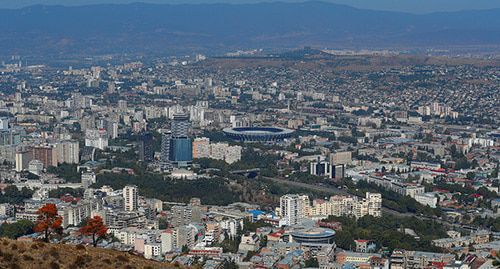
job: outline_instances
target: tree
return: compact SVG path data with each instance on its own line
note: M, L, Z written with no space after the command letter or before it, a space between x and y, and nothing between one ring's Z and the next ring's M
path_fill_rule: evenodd
M168 228L169 226L169 225L168 221L166 217L159 217L158 220L159 225L159 229L163 230Z
M317 258L314 258L313 257L309 258L309 259L305 261L305 267L312 267L316 268L320 266L319 265Z
M96 247L99 240L105 237L107 233L108 228L104 225L102 218L99 216L93 216L95 217L89 219L86 224L87 225L82 226L79 231L83 234L88 236L92 236L93 244L94 247Z
M47 204L37 210L38 218L34 228L34 232L44 232L44 239L47 243L49 241L49 237L52 232L60 232L62 229L62 217L58 215L58 211L55 204Z
M4 223L0 225L0 237L7 237L12 239L16 239L21 236L31 233L32 233L33 228L34 224L31 221L27 220L19 220L19 221L12 223Z
M24 199L31 198L33 191L24 187L20 190L14 185L8 185L4 190L4 194L0 193L0 203L22 204Z

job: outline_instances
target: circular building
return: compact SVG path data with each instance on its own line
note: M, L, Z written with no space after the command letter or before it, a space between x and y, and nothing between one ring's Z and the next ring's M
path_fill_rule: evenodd
M301 243L306 246L317 246L329 244L334 244L335 240L335 231L331 229L313 227L315 228L311 228L296 230L290 233L293 242Z
M243 141L248 142L269 142L282 140L291 136L295 132L289 129L278 127L236 127L234 128L226 128L222 131L229 137L235 140Z

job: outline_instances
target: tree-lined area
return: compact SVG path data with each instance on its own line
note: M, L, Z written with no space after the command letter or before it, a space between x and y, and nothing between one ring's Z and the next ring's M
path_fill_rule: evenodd
M115 189L120 189L127 185L134 185L138 186L140 195L147 197L159 199L163 201L184 202L188 202L193 197L199 197L204 204L223 205L239 201L239 195L231 190L224 180L220 178L201 179L191 180L173 179L165 178L160 175L147 173L141 176L135 175L131 175L124 173L119 174L115 173L105 173L97 175L97 184L93 187L100 187L104 185L108 185Z
M336 244L341 248L348 250L355 249L354 240L359 239L372 240L376 242L379 249L383 247L391 251L397 248L427 251L440 251L439 248L432 246L431 241L435 239L446 237L446 231L443 225L429 221L424 221L414 217L402 218L394 216L385 216L381 218L376 218L372 216L365 216L357 220L353 218L345 217L339 217L331 216L325 221L334 221L342 223L342 229L336 231ZM403 232L405 228L413 230L417 234L418 238Z

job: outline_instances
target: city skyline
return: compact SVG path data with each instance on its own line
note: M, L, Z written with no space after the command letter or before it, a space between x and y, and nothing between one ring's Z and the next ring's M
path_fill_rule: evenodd
M437 0L433 1L357 0L259 2L219 0L188 0L189 4L162 5L145 3L91 5L95 3L125 3L129 0L74 0L61 5L38 5L17 9L5 9L7 2L0 0L0 268L25 269L39 268L248 269L260 268L397 269L491 269L500 267L500 10L493 2ZM17 4L63 3L59 0L25 0Z

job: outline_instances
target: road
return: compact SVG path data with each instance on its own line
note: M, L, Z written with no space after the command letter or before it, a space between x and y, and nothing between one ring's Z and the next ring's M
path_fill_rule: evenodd
M344 195L354 195L350 193L345 189L340 189L333 187L322 185L318 185L288 180L279 178L266 177L262 176L262 178L272 181L276 183L288 185L318 191L324 192L329 194ZM415 217L422 220L429 220L434 221L443 225L455 228L467 229L462 225L435 218L426 217L424 216L420 216L414 213L403 213L390 209L386 207L383 207L382 210L383 213L393 215L400 217Z

